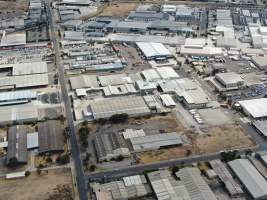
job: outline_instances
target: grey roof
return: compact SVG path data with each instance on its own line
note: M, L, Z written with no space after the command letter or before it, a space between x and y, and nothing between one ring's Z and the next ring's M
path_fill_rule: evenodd
M6 64L0 65L0 69L12 69L12 75L14 76L25 75L34 74L38 74L47 73L47 63L45 62L33 62L29 63L24 63Z
M267 57L257 56L253 57L252 56L252 61L258 68L262 70L266 70L267 68Z
M39 153L44 153L51 152L51 153L55 152L59 152L64 150L64 143L63 130L62 126L61 121L53 120L48 120L50 121L43 122L39 122L38 124L38 128L39 138L38 136L39 144Z
M259 131L260 131L260 133L264 135L266 138L267 136L267 120L264 120L260 121L262 120L258 120L253 122L253 126Z
M8 145L7 160L8 162L11 158L16 157L18 161L19 162L26 163L27 161L27 126L19 125L21 126L13 126L8 129Z
M254 199L263 199L267 198L267 182L263 177L252 164L249 160L245 159L238 159L227 163L229 164L229 165L236 175L240 180L249 192Z
M150 113L150 111L146 104L144 100L141 96L129 96L125 97L117 97L111 98L99 99L95 100L90 103L90 107L93 115L95 119L104 118L108 118L115 114L119 114L126 113L129 115L139 115L146 114Z
M171 133L169 133L159 134L149 135L140 137L130 138L131 143L134 151L145 151L150 150L157 149L161 147L176 145L180 145L184 143L183 142L181 138L181 135L175 132Z
M128 19L133 20L142 20L146 21L155 20L165 20L163 19L167 20L169 17L170 16L166 13L162 13L153 11L131 11L129 15L128 14Z
M189 193L191 200L217 200L216 196L214 194L208 185L205 181L201 176L199 169L197 168L186 167L186 168L181 169L176 173L177 177L179 177Z
M78 76L70 77L70 81L71 87L74 91L74 89L85 88L91 88L98 87L99 85L97 79L98 78L94 75L80 75L82 76Z
M129 77L127 78L126 74L117 74L113 75L108 75L98 76L98 80L99 80L101 86L116 85L118 85L127 84L129 79L130 79Z
M216 79L220 81L223 85L234 84L241 82L245 82L244 81L239 74L238 74L234 72L228 72L226 73L218 73L215 75Z

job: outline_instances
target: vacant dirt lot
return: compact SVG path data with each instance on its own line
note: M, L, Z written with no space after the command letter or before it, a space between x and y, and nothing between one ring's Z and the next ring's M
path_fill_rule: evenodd
M203 154L208 153L217 152L224 149L232 149L249 147L254 146L254 144L250 138L245 134L242 128L238 126L234 126L230 125L231 126L216 127L209 129L208 134L195 136L192 133L191 136L188 136L192 139L193 147L193 152L196 154Z
M145 152L137 154L137 160L141 163L150 163L164 160L175 159L186 157L192 155L196 155L212 153L219 152L220 150L227 149L227 150L232 149L253 147L254 144L250 138L246 135L241 127L237 126L229 125L230 126L216 127L210 128L207 133L208 134L198 135L192 132L186 132L187 137L190 138L192 144L181 147L177 147L166 149Z
M104 8L103 12L100 14L103 16L126 16L128 15L130 11L135 10L135 9L137 6L137 4L135 3L122 3L118 4L112 4Z
M0 199L7 200L46 200L56 192L56 189L63 186L68 186L72 189L71 180L71 175L69 169L59 169L55 170L50 170L48 174L40 175L33 173L28 177L22 179L6 180L0 180L0 192L1 194Z

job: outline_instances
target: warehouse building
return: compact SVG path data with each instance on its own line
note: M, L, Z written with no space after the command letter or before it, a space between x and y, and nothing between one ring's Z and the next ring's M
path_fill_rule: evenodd
M164 21L160 20L162 21L154 21L150 22L147 28L147 30L164 31L175 33L192 33L197 32L191 28L188 24L187 22L183 22L169 21Z
M14 89L19 88L30 88L43 86L47 86L49 83L49 79L48 74L33 74L29 75L13 76L0 77L0 90Z
M267 57L259 56L253 56L251 61L261 70L267 70Z
M76 89L87 88L92 88L92 89L100 86L99 85L99 84L97 80L97 76L93 75L83 75L79 76L74 76L69 78L71 86L71 87L74 91Z
M28 158L27 149L27 126L19 125L21 126L11 126L8 130L8 146L7 159L7 163L9 163L10 159L15 158L16 158L18 162L23 164L27 163Z
M248 115L249 116L253 117L254 119L258 119L267 117L267 98L260 98L258 99L254 99L238 101L238 102L242 108L244 113Z
M175 179L168 170L161 170L157 171L148 173L148 178L152 187L153 190L158 200L164 200L162 199L171 200L191 200L191 199L188 192L182 182Z
M150 111L146 104L144 100L141 96L129 96L125 97L116 97L112 98L98 99L91 102L89 106L94 119L104 118L108 118L115 114L121 114L125 113L129 115L130 116L137 116L150 114Z
M128 139L138 137L142 137L146 135L143 129L136 130L130 129L125 129L122 133L122 134L124 138L124 139Z
M114 181L102 184L101 184L94 182L90 184L92 188L96 198L96 200L112 200L127 199L146 198L144 197L151 193L151 190L148 185L146 181L146 178L142 175L143 176L135 175L137 176L124 177L123 180Z
M33 91L29 90L24 90L20 91L16 91L4 92L0 93L0 106L12 105L17 104L27 103L37 98L37 93Z
M134 152L140 152L153 150L171 147L177 146L181 146L183 143L183 141L180 134L175 132L173 132L171 133L157 134L144 136L142 137L138 137L130 138L130 141Z
M114 21L107 25L107 30L115 32L124 33L138 33L142 34L146 33L149 24L148 22L136 21Z
M172 97L168 94L163 94L159 96L161 97L160 98L162 102L162 103L165 107L172 108L173 108L177 105L176 104Z
M147 81L141 80L137 80L136 82L136 86L139 91L140 89L140 92L144 94L145 93L149 93L157 89L157 84L154 82Z
M232 197L236 197L240 196L244 193L240 184L236 181L234 179L229 171L226 167L224 163L223 163L219 160L213 160L209 162L214 171L218 176L223 183L228 192L231 196Z
M49 120L47 121L38 123L39 143L39 151L38 149L39 154L54 153L60 153L64 151L64 143L63 128L61 122L62 121L53 120Z
M99 162L108 161L112 160L110 159L115 159L119 157L119 156L128 157L130 154L130 152L125 140L124 139L121 134L115 133L107 133L103 134L98 134L95 136L94 143L95 148L97 156Z
M41 74L46 73L48 72L47 67L47 63L45 62L33 62L31 63L20 63L8 64L0 65L0 71L9 72L11 76L29 75L34 74Z
M188 192L191 199L192 200L217 200L216 196L214 194L208 185L205 181L201 176L199 169L197 168L186 167L179 170L176 174L177 177L181 180Z
M247 85L245 85L245 81L242 79L240 75L234 72L228 72L224 73L217 73L213 79L210 79L211 83L213 84L217 91L222 92L226 91L235 90L242 88L243 88Z
M176 7L178 8L177 9L175 15L175 19L176 21L187 22L193 22L197 19L195 14L195 10L192 8L184 5L180 5Z
M257 120L252 123L252 124L255 129L262 135L267 138L267 120Z
M173 56L172 54L164 45L160 43L144 42L137 42L136 44L138 48L148 60L153 59L165 59L172 58Z
M169 19L169 15L167 13L163 13L154 11L131 11L128 16L127 19L127 20L138 21L148 21L163 20L167 20Z
M109 75L98 76L98 78L100 85L104 87L104 86L113 85L120 85L133 83L130 77L129 77L125 74L116 74L112 75L113 74Z
M159 67L161 68L152 69L148 69L141 72L141 76L146 80L144 81L150 82L162 80L167 80L178 79L179 77L179 76L173 68L169 67Z
M27 104L23 105L17 105L0 107L0 114L1 112L0 119L0 124L4 125L9 124L15 123L33 122L38 120L38 111L36 107L34 105L30 104Z
M176 5L168 5L164 4L163 6L162 4L161 10L163 13L167 13L171 15L175 15L177 9Z
M198 83L190 79L186 78L180 78L182 79L178 79L167 81L165 81L159 82L159 86L164 93L174 93L176 98L186 106L184 107L190 108L188 109L199 108L205 108L209 102L209 99L207 95L204 91L199 85Z
M4 32L1 39L0 47L6 47L17 46L26 45L26 32L20 33L14 33L6 34L5 30Z
M231 166L230 167L238 178L242 183L248 192L249 192L253 199L258 200L263 200L267 198L267 182L263 177L252 164L249 160L245 159L237 159L227 163Z
M133 84L124 84L122 85L118 85L114 86L110 85L107 86L102 88L103 92L106 97L115 96L127 95L134 94L138 93Z
M207 57L216 56L221 56L223 53L222 49L219 47L205 46L201 48L193 47L187 47L183 45L182 45L180 50L180 54L187 56L209 56Z

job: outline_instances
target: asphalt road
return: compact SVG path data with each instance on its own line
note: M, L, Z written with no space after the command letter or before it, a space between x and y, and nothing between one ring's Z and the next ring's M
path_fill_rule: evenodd
M51 31L51 40L53 44L54 49L56 58L56 64L58 69L59 81L61 88L61 93L65 108L66 116L69 127L69 137L70 145L71 149L70 149L74 163L76 172L76 181L79 194L80 200L88 200L88 196L87 192L88 192L82 165L82 160L81 162L79 148L76 136L75 135L75 130L73 117L70 100L68 95L68 91L66 85L64 74L64 65L63 67L60 61L60 53L57 38L56 36L57 30L55 30L55 23L53 17L52 12L50 5L50 1L48 1L47 4L47 9L49 21L49 23Z

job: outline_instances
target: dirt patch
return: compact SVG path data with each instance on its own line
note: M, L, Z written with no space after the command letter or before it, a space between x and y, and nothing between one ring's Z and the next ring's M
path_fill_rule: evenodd
M101 14L101 16L126 16L131 12L129 11L135 10L136 6L137 8L137 3L122 3L118 4L112 4L104 8Z
M189 135L192 141L193 145L193 149L192 149L195 154L203 154L217 152L224 149L230 149L245 148L254 146L254 144L249 136L247 136L242 128L238 126L225 126L221 127L216 127L210 128L206 135L202 135L194 136L194 134Z
M35 172L32 172L30 176L25 178L20 179L8 180L0 180L0 191L1 195L0 199L11 200L46 200L50 198L48 197L54 196L54 193L58 192L60 188L71 188L71 195L72 193L72 183L70 171L67 169L59 169L55 170L49 170L48 174L39 175Z

